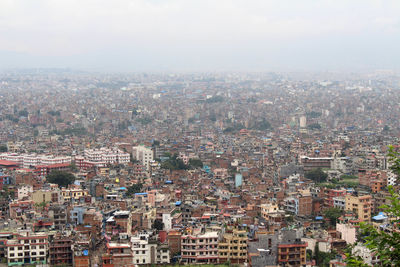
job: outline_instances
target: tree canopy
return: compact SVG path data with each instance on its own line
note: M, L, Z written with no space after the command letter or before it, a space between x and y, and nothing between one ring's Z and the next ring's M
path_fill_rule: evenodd
M137 183L139 184L134 184L131 186L127 188L127 193L125 194L129 197L130 197L137 193L140 193L143 187L143 184L141 183Z
M172 156L167 160L163 162L162 161L161 168L172 170L184 170L188 169L188 166L184 164L183 160L177 157L177 153Z
M0 152L7 152L8 150L8 149L7 145L3 144L1 144L0 147Z
M319 183L324 182L327 180L328 175L324 172L323 172L321 168L315 168L317 169L313 169L305 173L305 177L314 181L315 182Z
M69 172L63 171L53 170L47 177L47 182L56 184L60 186L61 187L66 187L70 184L72 184L75 180L75 176Z
M332 226L335 226L338 218L343 214L342 210L336 207L332 207L327 209L324 211L324 216L329 219Z

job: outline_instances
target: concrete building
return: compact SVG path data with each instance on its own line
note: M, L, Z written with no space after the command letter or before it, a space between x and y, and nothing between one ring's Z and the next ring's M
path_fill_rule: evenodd
M235 187L239 187L242 186L243 180L242 182L243 178L242 174L237 173L236 175L235 173Z
M59 265L63 264L68 265L72 265L73 261L72 240L68 238L61 237L57 237L53 240L52 240L49 246L49 263L52 265Z
M353 212L357 216L360 221L370 221L371 219L372 199L371 195L358 196L348 195L346 197L346 206L345 210Z
M228 261L233 264L243 264L247 259L247 232L244 230L234 229L230 229L232 230L227 230L223 236L223 238L219 241L218 245L219 263L224 263Z
M46 203L62 204L63 203L63 199L60 189L46 190L42 189L44 190L38 190L33 192L32 195L32 199L35 204Z
M47 264L48 242L48 236L43 234L36 234L34 235L30 235L20 236L13 239L7 241L7 258L8 266L20 265L29 264Z
M140 232L136 235L131 237L132 250L133 254L133 263L141 265L156 264L166 264L170 263L170 252L167 244L163 245L158 244L157 239L149 233L145 232Z
M218 232L205 232L207 233L200 234L182 235L181 240L181 248L182 262L190 264L210 264L217 263L219 255L218 252Z
M150 162L154 161L153 160L153 153L152 149L141 145L142 146L136 146L132 148L132 153L133 159L138 160L142 165L146 167L147 170L149 170L150 166Z
M129 163L130 159L130 155L117 148L101 148L99 149L87 149L84 151L84 155L85 161L86 161L93 164L97 166L104 166L107 164L125 164Z
M21 200L21 199L30 197L33 191L33 186L31 185L20 185L18 188L18 199Z

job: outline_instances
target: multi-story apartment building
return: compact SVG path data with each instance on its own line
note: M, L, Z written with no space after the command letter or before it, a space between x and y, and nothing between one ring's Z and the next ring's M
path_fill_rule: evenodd
M88 190L86 190L79 188L75 188L67 189L63 188L61 191L61 193L63 197L65 202L70 202L71 200L80 201L78 200L82 197L88 196L89 193Z
M333 207L338 208L342 210L344 210L346 206L346 204L345 197L341 196L337 196L339 197L335 197L331 198L333 199Z
M154 161L153 160L153 153L152 149L142 145L140 146L136 146L132 148L132 153L133 159L137 160L138 161L144 166L145 166L148 171L150 167L150 162Z
M302 156L301 159L301 163L302 163L304 167L304 171L309 171L313 169L320 168L326 168L330 169L331 167L331 163L333 159L334 158L328 157L319 157L311 158L313 157Z
M219 259L219 263L223 263L228 262L236 264L240 264L244 263L247 259L247 232L244 230L235 229L231 230L227 230L223 236L222 240L219 241L218 246Z
M126 164L130 161L130 157L129 153L126 153L117 148L111 148L113 149L105 148L102 148L98 149L86 149L84 152L84 157L86 162L93 164L97 166L104 166L107 164Z
M65 164L65 163L69 164L73 161L71 156L57 156L51 155L29 154L7 153L1 153L0 155L0 159L14 162L18 163L18 165L22 167L27 168L35 167L39 165L44 165Z
M107 267L127 266L131 266L133 257L131 247L131 245L127 243L122 243L108 242L106 245L107 253L102 255L102 259L103 263L102 266Z
M63 264L68 265L72 265L73 261L72 240L68 238L61 237L57 237L50 243L49 248L49 263L52 265L59 265Z
M158 244L157 239L149 233L145 232L140 232L131 238L132 247L133 255L133 264L166 264L170 263L170 253L169 248L167 244L162 245Z
M66 207L67 206L55 204L57 205L51 205L49 208L48 215L49 213L49 218L51 218L54 224L55 229L61 230L62 229L66 226L67 222L67 211Z
M58 189L49 190L41 189L43 190L38 190L33 192L32 195L32 199L35 204L43 203L47 203L62 204L63 202L63 197L60 190Z
M278 245L278 260L279 266L291 266L295 267L306 266L306 253L307 243L299 240L294 240L296 241L282 243Z
M359 220L362 221L370 221L371 219L372 202L372 198L371 195L358 196L348 195L346 197L346 205L345 209L346 211L350 211L357 215Z
M26 235L17 237L13 239L7 241L7 258L8 266L20 265L27 264L47 264L48 242L48 236L44 234L29 235L27 232Z
M181 248L182 262L192 264L210 264L217 263L219 255L218 252L218 232L205 232L207 233L199 234L183 235L181 238Z
M132 216L130 212L131 211L116 211L111 217L106 220L106 226L105 224L106 230L106 234L110 235L122 233L126 233L130 236L132 229Z

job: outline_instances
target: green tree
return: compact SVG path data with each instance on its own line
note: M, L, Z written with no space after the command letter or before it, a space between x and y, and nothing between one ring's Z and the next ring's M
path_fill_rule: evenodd
M129 197L131 197L135 194L138 193L140 193L143 187L143 184L141 183L137 183L139 184L133 184L132 186L128 187L126 195Z
M342 210L336 207L332 207L327 209L324 211L324 216L329 219L332 226L335 226L337 222L337 220L342 214Z
M389 267L394 266L400 266L400 194L393 189L395 188L389 185L388 189L390 196L388 199L390 203L381 207L390 219L390 225L391 231L385 231L379 228L377 229L369 223L364 222L360 224L360 234L363 238L364 245L380 260L379 266ZM346 254L346 260L347 266L362 267L368 266L359 256L352 253L352 247L350 246L348 251ZM392 146L390 146L388 155L389 159L392 163L392 170L397 175L397 179L399 179L400 169L400 154L394 150Z
M165 169L174 170L184 170L188 169L188 166L183 163L182 159L181 159L177 157L177 154L175 154L167 160L161 163L161 168Z
M7 145L3 144L1 145L0 146L0 152L7 152L8 150L8 149Z
M203 162L199 159L189 159L189 164L190 168L202 168L203 166Z
M305 177L308 179L313 180L313 181L318 183L325 182L327 179L328 175L324 172L323 172L321 168L315 168L317 169L313 169L305 173Z
M152 227L152 229L155 229L161 231L159 230L163 230L164 226L164 224L161 219L156 219L153 224Z
M61 187L66 187L71 184L75 181L75 176L69 172L63 171L53 170L47 177L47 182L56 184L60 186Z

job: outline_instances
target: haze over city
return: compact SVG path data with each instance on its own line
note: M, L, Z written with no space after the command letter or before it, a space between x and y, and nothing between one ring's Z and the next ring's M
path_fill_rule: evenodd
M222 0L218 1L200 0L118 0L114 1L96 0L36 0L1 0L0 5L0 68L55 67L102 71L290 71L360 71L382 69L400 69L400 55L397 50L400 45L400 1L352 0L323 1L309 0L300 1L240 0Z

